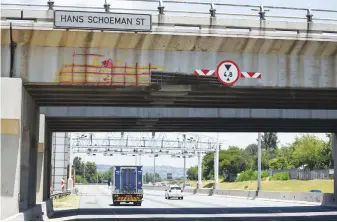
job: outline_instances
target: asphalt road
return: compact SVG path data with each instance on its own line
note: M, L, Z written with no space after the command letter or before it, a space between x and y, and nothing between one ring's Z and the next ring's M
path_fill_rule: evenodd
M307 220L337 220L337 208L329 208L313 204L278 201L264 200L257 199L253 200L244 198L235 198L219 196L194 195L190 193L185 193L184 200L166 200L164 197L164 191L145 191L144 200L142 206L125 205L117 206L112 205L111 191L108 186L96 185L82 185L78 187L81 194L81 201L79 209L57 210L54 215L54 219L58 220L77 221L75 220L90 221L95 220L99 221L132 220L190 220L194 221L199 220L214 220L218 221L231 220Z

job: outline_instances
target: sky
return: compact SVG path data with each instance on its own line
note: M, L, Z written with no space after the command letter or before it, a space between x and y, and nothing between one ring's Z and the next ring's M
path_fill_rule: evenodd
M213 3L243 4L291 7L305 8L320 9L337 10L337 0L272 0L214 0ZM225 140L224 145L225 149L229 146L238 146L243 148L252 143L255 143L257 138L257 133L219 133L219 138ZM119 165L122 164L135 164L135 157L115 156L111 157L97 156L81 156L86 161L94 161L99 164ZM111 7L120 8L156 9L159 3L149 3L129 1L107 0ZM102 11L103 9L104 0L99 1L85 0L54 0L55 5L70 6L87 6L102 7ZM169 4L164 2L166 9L176 10L201 11L209 11L209 6L198 7L194 5L178 4ZM156 159L156 163L159 165L169 165L177 167L183 167L183 159L174 159L169 157L161 156ZM280 142L279 145L292 143L298 134L286 133L279 133L278 136ZM218 7L216 12L245 13L258 13L236 7ZM304 16L306 12L296 12L284 10L272 10L266 14L281 15L300 16ZM4 0L3 3L13 3L46 4L48 0ZM337 13L321 13L315 12L313 17L336 18ZM141 161L142 165L153 166L153 158L144 156ZM197 164L197 158L187 159L187 167L193 166ZM216 138L216 133L199 133L199 135L207 135ZM319 137L326 140L326 134L314 134ZM167 138L175 138L175 134L167 134ZM96 134L97 137L104 137L105 133L101 134ZM194 0L200 2L206 2L201 0ZM186 2L182 0L181 2Z

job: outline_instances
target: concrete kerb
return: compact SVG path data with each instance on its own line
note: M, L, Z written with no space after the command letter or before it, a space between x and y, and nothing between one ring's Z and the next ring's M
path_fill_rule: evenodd
M3 220L5 221L40 221L47 220L53 215L54 211L52 201L51 199L41 203L37 203L36 206L31 208L24 212L22 212L7 218Z
M215 195L224 196L238 197L248 199L256 199L276 201L281 201L301 203L311 203L315 205L320 204L326 206L332 206L337 207L336 199L333 194L316 193L308 192L284 192L266 191L246 190L229 190L219 189L215 190L210 188L203 188L201 189L185 189L185 192L193 193L194 194L211 196ZM154 189L156 190L160 190L160 187Z

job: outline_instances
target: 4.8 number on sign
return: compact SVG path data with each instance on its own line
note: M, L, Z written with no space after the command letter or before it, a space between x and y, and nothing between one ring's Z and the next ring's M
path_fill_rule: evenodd
M232 62L234 61L227 60L220 63L217 68L217 74L219 81L226 85L232 86L235 82L239 80L240 76L240 72L239 68L236 63Z

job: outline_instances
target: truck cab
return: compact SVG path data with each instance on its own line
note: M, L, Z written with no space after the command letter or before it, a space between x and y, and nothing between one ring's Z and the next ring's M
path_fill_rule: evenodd
M143 193L142 180L143 182L142 166L114 166L112 173L112 197L113 205L120 205L120 203L132 203L137 206L141 206L143 198Z

